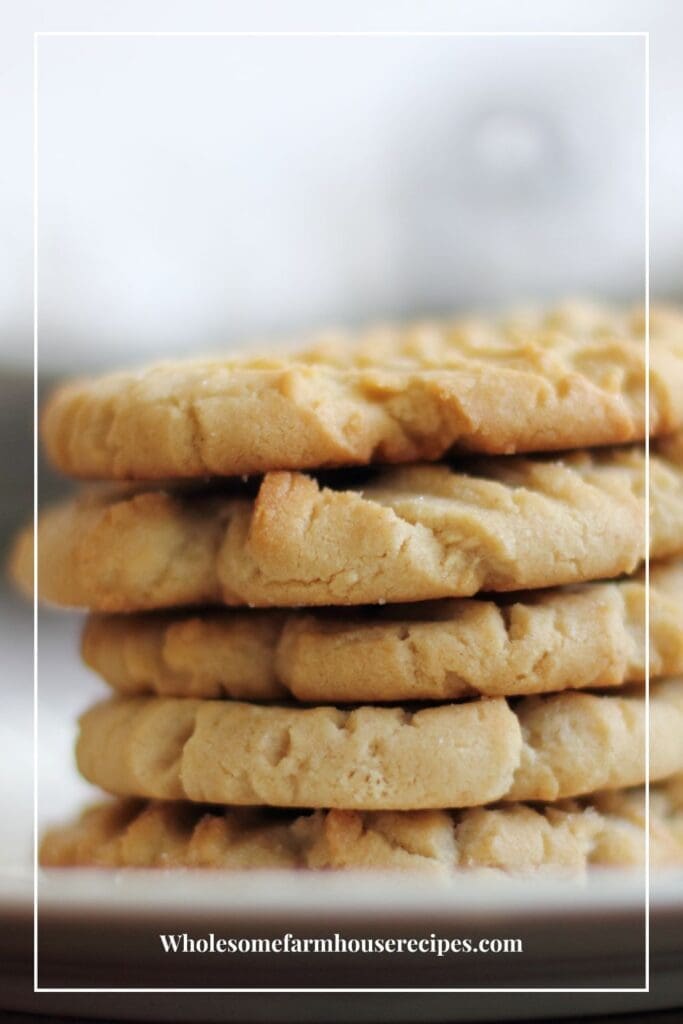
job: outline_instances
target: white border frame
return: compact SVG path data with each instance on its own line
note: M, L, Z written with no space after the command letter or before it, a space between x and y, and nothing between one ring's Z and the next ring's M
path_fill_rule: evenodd
M414 31L407 30L347 31L284 31L37 31L33 33L33 250L34 472L34 595L33 618L34 649L33 722L33 849L34 871L33 898L33 930L34 938L33 993L168 993L191 994L214 993L237 994L270 993L276 994L375 993L455 994L460 993L561 994L565 993L646 994L650 992L650 699L650 555L650 454L649 431L645 439L646 482L645 487L645 584L646 594L645 617L646 712L645 717L645 841L646 852L644 880L645 942L645 987L625 988L328 988L126 988L40 987L38 983L39 962L38 949L38 699L38 495L38 288L39 284L38 241L39 210L38 197L38 69L39 39L49 37L138 37L321 38L330 37L429 38L572 37L634 37L643 39L645 64L644 103L644 194L645 212L644 237L645 343L646 347L645 422L649 424L650 408L650 40L650 31Z

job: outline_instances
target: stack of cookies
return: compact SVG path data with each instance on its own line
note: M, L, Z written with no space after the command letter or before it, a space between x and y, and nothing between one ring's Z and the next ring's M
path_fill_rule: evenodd
M669 309L651 315L649 530L646 526L645 359L643 315L573 306L494 321L468 320L375 330L359 337L328 337L312 348L286 355L170 363L69 384L54 395L43 417L43 438L55 466L76 478L106 481L42 515L38 535L40 599L87 610L82 656L116 694L83 714L76 759L84 777L115 797L43 837L41 860L46 865L457 869L483 866L512 872L638 863L644 856L645 687L649 647L653 860L683 862L683 431L683 315ZM30 586L32 541L27 533L15 551L15 575ZM646 536L651 560L650 635L646 637Z

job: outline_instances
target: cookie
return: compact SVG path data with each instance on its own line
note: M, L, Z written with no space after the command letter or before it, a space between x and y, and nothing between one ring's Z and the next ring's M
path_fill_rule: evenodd
M262 358L249 356L162 363L139 371L75 381L57 391L44 412L41 432L50 458L61 471L84 478L144 480L261 473L274 470L435 460L455 448L494 454L626 443L644 437L645 356L643 315L576 306L502 322L458 321L376 329L356 338L336 335L306 350ZM675 310L664 310L651 316L651 432L659 435L683 426L683 316Z
M556 800L571 796L638 785L645 780L646 703L642 692L605 696L574 692L566 692L545 697L537 696L522 698L516 708L522 730L523 740L520 759L513 782L505 797L514 800ZM650 690L650 778L655 781L683 771L683 678L678 677L653 683Z
M479 805L500 798L511 783L521 744L519 722L503 700L484 700L463 705L442 706L413 713L402 708L363 707L351 712L331 707L304 708L167 698L123 698L92 707L82 718L77 750L78 768L89 781L119 795L254 805L380 809Z
M149 491L121 497L98 492L53 508L42 515L39 532L40 593L43 600L101 611L134 611L197 604L269 606L348 605L470 596L482 590L504 591L555 586L616 576L634 570L644 555L644 453L637 447L546 459L512 458L466 463L465 471L431 463L375 472L364 482L332 489L303 474L271 473L263 479L256 498L170 491ZM683 444L673 445L651 459L651 556L660 559L683 551ZM31 541L26 534L14 559L17 573L25 560L20 549Z
M311 708L169 698L119 698L97 705L82 717L76 756L79 768L87 780L116 795L225 804L372 810L408 810L474 806L502 799L552 801L602 790L641 784L644 780L645 701L643 695L608 696L571 692L542 697L525 697L511 707L503 698L489 698L416 710L403 707ZM651 777L654 781L683 770L683 678L654 683L651 692Z
M353 869L400 870L447 874L457 870L489 869L518 874L541 871L579 874L591 865L630 866L644 863L645 806L643 789L600 794L591 798L533 807L523 804L455 811L372 812L336 811L283 814L255 808L217 810L183 803L116 800L87 809L75 823L48 831L40 846L40 863L46 867L87 866L110 867L234 869ZM683 793L673 785L662 784L651 789L650 838L651 863L656 866L683 864Z
M423 700L449 700L475 695L510 696L642 682L645 677L645 585L641 579L585 584L556 591L532 592L511 604L478 598L363 609L361 613L259 610L90 616L84 630L81 650L86 663L123 694L268 701L292 697L308 703L350 703ZM683 561L652 564L650 599L650 673L652 678L683 673Z

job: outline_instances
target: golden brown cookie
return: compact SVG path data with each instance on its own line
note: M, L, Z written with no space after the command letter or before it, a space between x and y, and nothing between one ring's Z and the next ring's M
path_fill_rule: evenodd
M306 703L352 703L422 700L450 700L477 694L510 696L642 682L645 677L645 584L641 578L530 593L513 602L471 599L368 608L354 614L339 611L285 612L269 610L93 615L87 620L82 641L83 659L115 689L126 694L269 701L291 696ZM650 600L650 677L683 674L683 560L652 564Z
M218 809L182 803L118 800L91 807L75 823L50 830L41 842L40 861L44 867L91 866L107 867L241 869L276 868L405 870L447 873L460 869L492 869L517 874L544 871L578 874L591 865L630 866L644 863L644 791L638 789L614 792L552 805L516 804L451 812L443 811L384 812L318 811L308 814L276 814L260 808ZM675 782L651 788L650 847L652 865L683 864L683 792Z
M366 483L325 488L303 474L271 473L265 477L255 499L173 491L153 491L124 496L95 491L78 500L54 507L42 515L39 530L39 587L43 600L101 611L134 611L194 604L278 606L390 603L468 596L483 590L504 591L546 587L611 577L632 571L644 556L644 454L638 447L574 453L562 458L504 458L467 462L457 471L445 465L425 464L371 473ZM679 440L665 444L651 458L651 557L660 559L683 551L683 444ZM14 558L17 576L26 562L21 551L31 540L25 535Z
M483 700L463 705L442 706L415 712L401 708L363 707L350 712L331 707L306 708L167 698L123 698L97 705L82 716L77 751L78 767L88 780L117 795L255 805L381 809L479 805L502 797L512 782L521 743L519 722L503 700Z
M272 470L438 459L454 448L496 454L622 443L644 437L645 354L643 314L570 304L542 314L512 317L500 322L467 320L377 329L355 338L335 335L308 349L270 358L244 357L168 362L140 370L71 382L57 391L44 413L42 434L49 456L62 471L76 476L105 479L155 479L260 473ZM664 435L683 426L683 317L679 311L662 309L651 315L651 432Z
M225 804L372 810L408 810L474 806L501 799L546 801L641 784L645 776L645 702L642 693L608 696L571 692L542 697L525 697L511 706L502 698L485 698L461 704L440 705L421 710L365 706L350 710L327 707L308 708L172 698L120 698L97 705L83 715L77 749L78 768L89 781L116 795ZM651 779L658 780L683 770L683 678L652 684L650 706L651 740Z

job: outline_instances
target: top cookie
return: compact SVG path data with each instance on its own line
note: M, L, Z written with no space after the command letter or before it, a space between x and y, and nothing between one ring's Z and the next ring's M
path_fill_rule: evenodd
M453 449L502 454L622 443L644 437L645 352L643 314L617 312L586 306L566 306L538 315L510 317L500 322L463 320L374 330L354 338L336 335L307 350L266 358L208 359L161 363L143 370L75 381L58 390L44 411L43 436L49 456L60 470L78 477L108 479L156 479L261 473L271 470L436 460ZM683 426L683 314L660 309L651 315L651 434L665 434Z

